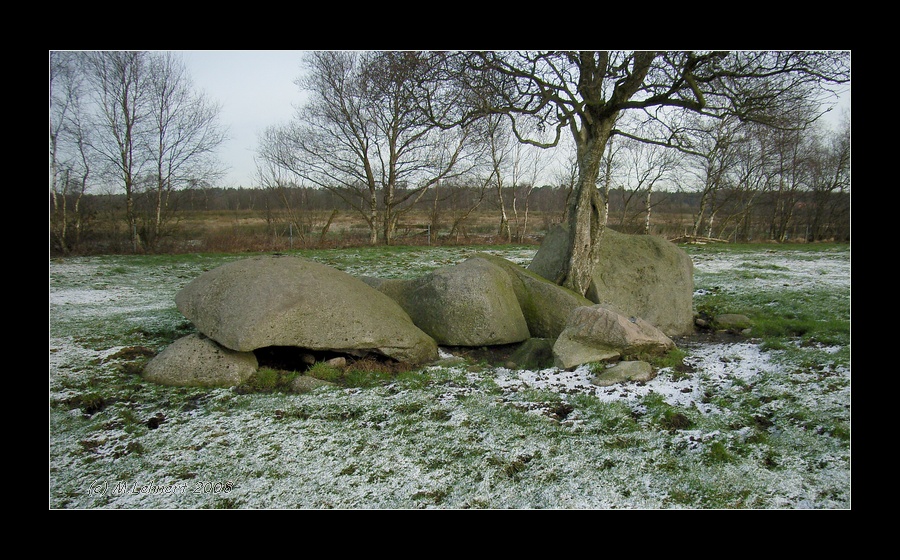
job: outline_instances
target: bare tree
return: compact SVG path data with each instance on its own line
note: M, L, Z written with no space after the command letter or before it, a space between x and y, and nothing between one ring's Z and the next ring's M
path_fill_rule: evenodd
M775 133L775 172L776 180L769 192L771 203L771 213L769 218L770 230L770 239L780 242L784 242L796 224L796 212L804 192L809 187L811 180L811 170L810 161L815 158L815 142L809 131L780 130Z
M823 86L849 82L849 53L795 51L713 52L675 51L603 51L495 52L455 53L448 58L459 63L450 67L444 87L461 89L459 100L466 108L449 119L444 105L434 112L447 126L489 113L507 114L514 121L513 129L521 141L548 146L556 145L563 130L568 130L574 140L579 176L566 216L569 238L565 263L554 281L581 293L586 293L600 255L599 246L605 224L597 181L606 144L614 134L671 147L683 148L680 118L688 111L719 119L727 117L783 125L779 117L809 103L818 106L828 92ZM661 136L645 137L638 131L616 126L622 112L638 112L642 118L623 122L654 121L661 125L647 130L665 131ZM524 119L555 131L555 138L549 142L527 136L528 129L518 124ZM431 96L424 99L434 109Z
M515 142L501 117L497 115L490 115L484 119L484 140L487 146L490 159L490 173L487 180L493 188L500 216L498 235L509 243L512 235L504 197L504 190L507 185L505 181L508 174L508 168L513 165L512 156Z
M618 223L623 232L628 228L647 234L651 233L651 217L653 205L653 195L659 186L666 184L674 170L677 157L676 152L659 146L624 138L618 143L620 148L618 160L619 164L620 202ZM640 227L634 223L640 218Z
M260 186L274 195L281 205L288 219L289 234L292 243L295 232L300 243L306 242L303 218L305 210L301 204L297 204L291 193L299 186L293 181L293 176L277 165L265 160L257 160L257 181ZM271 210L268 206L268 196L266 199L267 221L272 228L274 237L279 237L275 219L271 214Z
M80 243L85 221L81 206L82 199L87 191L92 168L88 148L88 130L84 125L84 83L80 67L81 62L77 52L50 52L50 143L50 169L51 233L56 247L65 254Z
M449 134L443 133L427 120L410 94L408 83L419 83L427 73L428 58L417 52L355 52L313 51L304 60L308 74L297 83L312 94L309 103L300 109L292 123L267 129L260 143L259 156L287 170L302 180L330 190L340 196L365 219L370 229L370 242L376 244L380 225L383 243L390 245L397 222L433 185L458 175L463 168L459 163L466 157L467 131L463 127Z
M146 120L149 111L146 84L148 68L148 53L135 51L102 51L87 54L90 67L88 76L92 83L98 109L97 119L91 124L96 133L91 147L104 161L103 173L113 180L120 180L125 193L126 219L133 250L137 251L140 244L137 231L137 216L135 204L135 195L140 174L146 169L149 154L140 148L146 145L145 131L139 125Z
M528 231L529 205L530 198L542 171L545 160L545 151L518 142L515 152L512 178L513 186L512 212L515 225L515 240L520 243L524 242ZM520 218L519 207L520 200L522 205L522 213Z
M735 161L736 144L739 140L739 129L741 124L735 117L712 121L700 118L694 118L695 123L691 136L691 153L689 157L690 162L686 167L690 176L694 177L693 188L689 185L687 190L697 190L700 194L699 206L696 211L690 233L692 237L713 237L713 229L717 211L720 203L719 194L730 185L728 176Z
M751 125L740 128L740 140L734 143L734 157L730 175L731 205L734 209L731 214L725 217L720 224L720 237L727 239L747 239L751 237L752 218L760 200L778 181L777 170L773 163L774 140L779 130L759 125ZM730 227L731 231L725 231Z
M140 51L98 51L83 53L85 75L93 93L90 150L102 162L101 173L110 184L120 183L124 191L126 218L133 251L155 246L168 213L172 191L214 180L221 173L213 154L226 137L218 123L219 107L193 91L191 82L180 60L171 54ZM147 226L139 231L138 223L141 218L138 196L152 192L143 220Z
M447 235L448 238L454 238L458 241L461 234L468 239L465 223L484 201L488 190L491 185L489 179L482 179L474 186L470 186L456 185L451 187L451 192L449 196L457 198L457 208L452 217L451 228ZM437 232L436 228L432 226L432 231Z
M147 85L147 100L149 108L147 119L148 139L147 149L152 163L150 174L152 184L153 212L145 238L148 248L154 248L163 233L163 228L172 211L170 200L174 192L198 184L213 182L222 176L222 169L216 157L216 151L226 139L226 131L219 125L220 106L194 90L191 80L181 59L172 53L162 53L151 57Z
M836 225L847 222L845 214L849 214L849 205L844 203L844 195L850 191L850 118L849 113L844 116L838 129L817 140L815 156L810 163L810 187L812 191L812 204L808 240L820 240L835 236L843 237L842 232L838 231ZM845 235L849 238L849 230Z

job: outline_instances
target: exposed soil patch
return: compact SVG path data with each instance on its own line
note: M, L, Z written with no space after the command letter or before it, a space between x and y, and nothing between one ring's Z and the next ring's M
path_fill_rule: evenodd
M141 358L151 358L156 355L155 351L149 348L141 346L137 346L133 347L127 347L120 350L107 359L135 360Z
M484 364L496 367L504 367L510 362L510 358L515 351L520 347L522 343L514 343L512 344L475 347L444 347L449 353L463 358L469 362L475 364Z

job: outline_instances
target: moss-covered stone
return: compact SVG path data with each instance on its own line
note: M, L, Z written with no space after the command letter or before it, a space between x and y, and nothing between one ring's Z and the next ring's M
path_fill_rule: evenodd
M604 229L600 250L600 260L592 275L593 280L585 296L594 303L601 304L623 315L640 317L657 327L670 337L691 334L694 329L693 296L693 263L689 255L674 244L658 236L623 234L608 227ZM557 280L565 258L568 232L563 226L557 226L548 233L528 269L546 279Z
M555 284L533 272L500 257L481 253L475 258L481 258L503 269L509 275L518 300L532 337L556 339L565 327L568 316L577 307L593 305L590 300L570 290Z

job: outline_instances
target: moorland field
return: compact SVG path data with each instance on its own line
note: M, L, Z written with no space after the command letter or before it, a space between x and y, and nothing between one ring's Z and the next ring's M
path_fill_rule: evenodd
M49 450L49 508L54 509L847 509L851 508L850 244L706 244L681 244L695 262L695 310L699 313L740 312L752 318L753 329L740 335L677 339L678 350L654 364L654 380L600 388L589 382L598 365L585 365L572 371L511 369L482 355L445 348L440 362L408 372L385 372L356 366L332 378L333 384L301 395L285 391L287 381L301 372L264 370L243 386L218 389L166 387L145 382L140 373L148 359L194 328L173 305L177 290L208 269L255 253L196 252L179 254L78 256L50 259ZM285 250L356 275L410 278L485 251L527 266L537 244L435 246L413 245Z

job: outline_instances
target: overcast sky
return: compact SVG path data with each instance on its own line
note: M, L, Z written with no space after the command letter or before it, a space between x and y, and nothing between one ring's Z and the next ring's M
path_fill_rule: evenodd
M288 122L294 115L295 107L303 103L303 95L295 81L301 74L300 63L303 51L269 50L218 50L214 51L179 51L196 87L222 106L221 123L229 128L230 139L223 147L220 153L221 160L230 168L223 186L234 187L249 187L255 184L256 166L254 158L259 136L267 127ZM849 91L842 99L840 106L850 108ZM829 117L829 122L838 122L840 111L840 107Z
M294 82L301 75L300 64L302 51L247 50L241 51L180 51L196 88L203 91L213 100L222 106L221 123L229 129L230 140L221 148L220 159L230 168L224 186L235 187L251 187L255 182L256 168L254 158L259 136L267 127L288 122L294 116L295 108L303 102L303 94Z

